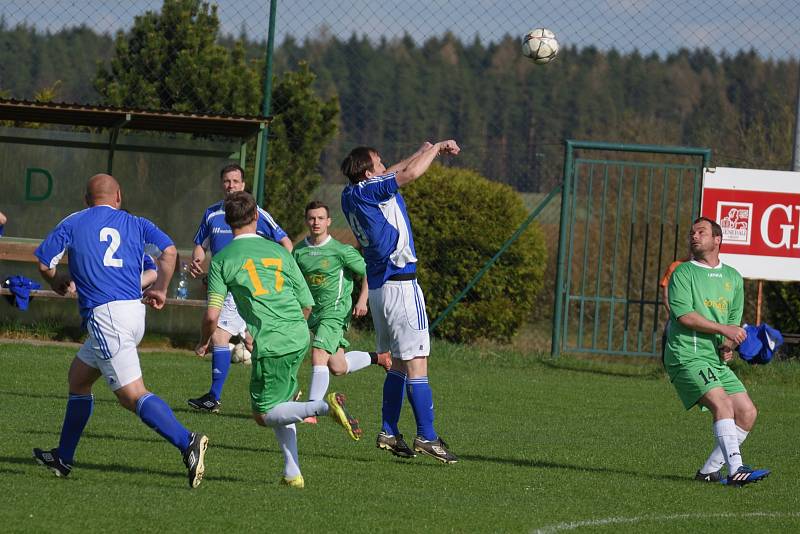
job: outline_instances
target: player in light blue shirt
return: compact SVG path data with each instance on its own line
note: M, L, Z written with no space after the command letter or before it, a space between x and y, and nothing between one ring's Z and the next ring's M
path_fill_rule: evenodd
M383 425L377 439L377 446L403 458L414 457L416 451L446 463L454 463L458 460L434 429L433 396L428 382L427 359L431 350L424 296L416 280L416 255L412 230L405 203L399 189L422 175L439 154L458 154L460 149L454 140L447 140L435 144L425 143L411 156L387 169L376 149L364 146L353 149L342 163L341 170L351 183L343 190L341 201L344 214L353 232L363 249L369 286L369 303L376 332L376 349L378 353L391 351L393 365L384 382L382 412ZM417 424L417 432L412 451L397 428L405 391L408 395Z
M189 399L188 403L191 407L201 411L216 412L220 410L222 390L228 374L231 362L230 338L234 335L240 335L245 338L248 349L252 349L252 338L246 329L245 321L238 313L231 294L228 294L220 314L217 327L210 340L211 350L206 346L197 347L198 354L206 354L210 352L212 356L211 381L210 390L201 397ZM232 228L225 222L224 199L211 206L205 211L194 239L194 246L190 271L191 275L196 278L204 274L202 266L206 258L206 250L210 250L212 255L219 253L233 238ZM267 211L259 207L256 234L278 243L291 252L293 248L292 242L284 231L275 221ZM231 164L222 168L220 174L221 186L226 197L234 192L245 191L244 171L238 164Z
M102 375L123 407L137 414L141 420L180 450L189 473L189 486L198 487L204 475L204 456L208 441L206 436L188 431L175 417L173 412L163 400L145 388L136 348L144 333L145 303L157 309L163 308L166 300L166 290L175 268L177 252L170 238L151 221L130 214L120 209L122 197L118 182L111 175L97 174L88 181L86 191L87 209L72 214L61 221L35 251L42 277L61 295L77 292L80 313L89 336L73 360L68 374L69 394L59 446L50 450L34 449L34 459L62 478L70 474L78 442L93 410L92 385ZM160 253L156 281L143 295L141 289L145 246ZM57 269L58 263L66 252L69 257L69 271Z

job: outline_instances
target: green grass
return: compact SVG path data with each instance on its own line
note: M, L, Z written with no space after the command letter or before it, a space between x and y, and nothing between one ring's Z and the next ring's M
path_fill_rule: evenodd
M709 414L683 410L671 386L653 363L616 363L563 358L556 361L489 347L473 348L435 342L429 370L437 408L437 427L463 461L447 467L425 457L402 461L374 448L374 436L378 430L383 372L375 367L332 381L332 388L348 392L352 409L366 427L366 438L354 444L329 420L299 427L300 462L307 484L303 491L278 486L282 462L272 433L250 420L247 391L248 368L233 365L220 415L193 413L184 402L206 390L210 364L187 353L144 353L141 357L146 385L167 401L187 427L210 435L206 478L201 488L189 491L179 453L121 407L101 381L95 386L96 408L78 450L75 469L69 479L57 479L30 459L30 448L56 446L66 397L65 376L74 349L9 343L0 345L0 489L3 532L87 531L188 532L240 531L285 532L412 531L463 532L633 532L800 531L799 467L796 441L800 424L800 366L795 362L741 370L761 413L757 427L743 447L745 461L775 470L767 481L741 489L695 483L692 476L712 447ZM413 436L413 419L406 405L400 428ZM300 383L308 384L309 365L304 365ZM366 348L370 341L361 335L354 344Z

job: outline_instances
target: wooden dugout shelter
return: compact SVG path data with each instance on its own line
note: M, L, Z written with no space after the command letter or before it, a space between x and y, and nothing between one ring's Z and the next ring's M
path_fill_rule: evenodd
M112 173L115 151L130 150L142 152L184 155L205 155L228 156L239 160L241 166L245 168L247 142L257 135L257 146L253 177L253 189L257 190L261 177L256 174L259 167L264 133L272 117L203 114L199 113L164 112L77 104L45 103L5 99L0 99L0 121L54 124L91 127L107 130L109 137L107 144L89 142L37 139L16 136L0 135L0 143L18 143L106 150L108 154L107 172ZM216 153L205 150L179 149L156 144L148 146L117 144L119 133L122 129L225 137L240 139L240 148L237 154Z
M14 128L12 132L0 130L0 144L33 145L106 151L107 155L106 172L113 174L115 152L134 152L171 155L217 157L237 160L246 173L247 144L256 136L255 160L252 171L253 191L263 191L263 178L257 170L262 167L262 148L272 116L246 116L146 110L64 103L46 103L0 98L0 123L8 121L20 125L35 123L40 124L90 127L108 135L106 143L95 140L63 139L56 135L43 135L41 128L27 136L24 128ZM238 144L238 150L233 152L219 148L174 146L154 138L152 142L129 144L119 139L122 130L188 134L196 136L224 138ZM33 252L39 240L5 238L0 241L0 260L30 262L36 262ZM42 290L33 293L50 297L56 296L53 292ZM8 290L0 288L0 294L8 294Z

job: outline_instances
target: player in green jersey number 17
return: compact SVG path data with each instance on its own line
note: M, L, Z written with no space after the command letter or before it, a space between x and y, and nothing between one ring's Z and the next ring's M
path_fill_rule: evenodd
M312 351L312 375L309 390L309 400L318 400L323 398L328 388L330 372L337 376L355 372L372 364L381 366L387 371L391 366L391 354L360 351L345 351L349 344L344 335L348 328L351 317L364 317L367 312L368 291L364 260L356 249L333 238L329 233L331 222L329 207L322 202L312 201L305 208L305 221L310 234L292 252L307 282L315 303L308 321L308 327L313 332ZM362 277L361 289L357 301L353 305L351 297L354 287L354 276ZM315 422L312 417L307 422Z
M238 309L254 339L253 359L250 383L251 405L255 421L260 425L273 428L284 457L283 484L299 488L305 485L299 466L295 424L310 416L329 415L346 430L352 439L359 440L361 433L358 421L347 413L344 404L345 396L333 391L323 399L306 402L291 401L297 391L297 372L308 350L309 342L306 320L314 301L306 283L294 259L283 247L256 234L258 213L255 201L248 192L234 192L224 201L225 219L232 229L234 240L213 257L208 274L208 306L204 319L200 349L206 345L215 330L226 295L231 293Z

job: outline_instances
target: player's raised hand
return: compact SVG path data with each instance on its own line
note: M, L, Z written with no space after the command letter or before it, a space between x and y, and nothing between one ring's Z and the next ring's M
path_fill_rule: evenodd
M190 275L195 279L202 276L204 272L202 268L202 262L203 260L199 258L194 258L189 266Z
M455 140L447 140L445 141L441 141L438 143L439 147L439 154L447 154L456 155L460 152L460 148Z
M142 302L150 306L155 309L162 309L166 302L166 291L160 290L151 289L145 290Z

